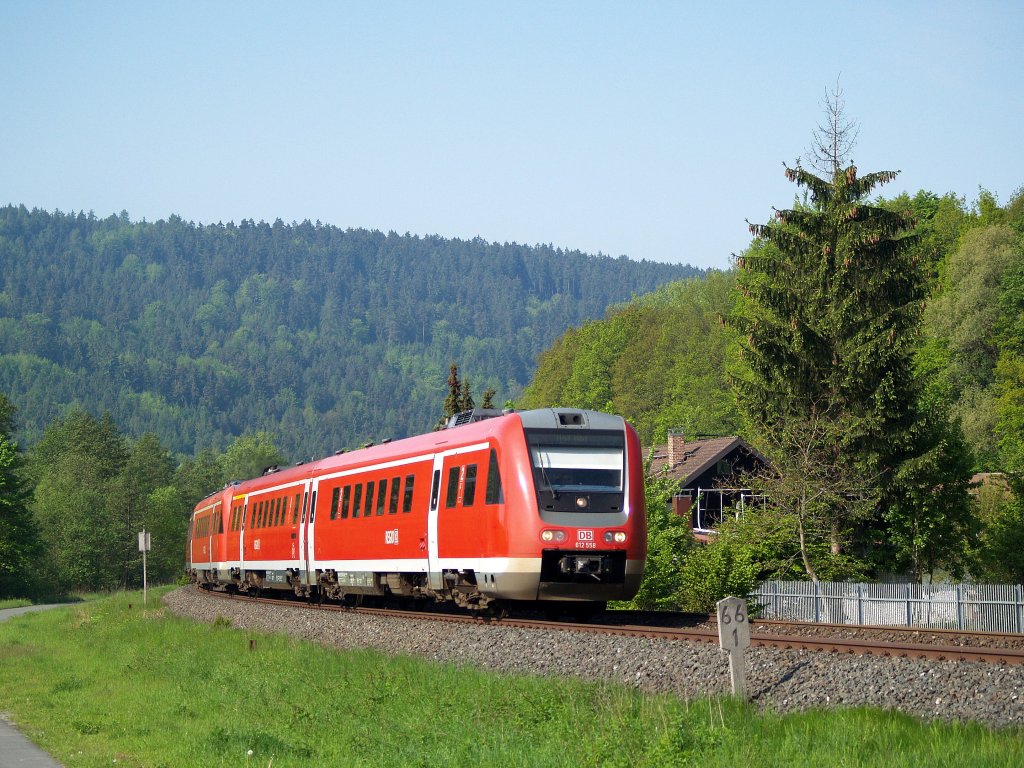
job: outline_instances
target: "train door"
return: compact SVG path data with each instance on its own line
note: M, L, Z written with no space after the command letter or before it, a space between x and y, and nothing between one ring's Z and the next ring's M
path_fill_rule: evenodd
M245 555L244 542L246 530L248 525L247 516L249 507L248 500L248 496L239 497L241 501L241 517L237 530L239 554L239 562L238 566L241 577L244 581L245 561Z
M202 549L204 554L204 561L208 570L213 571L215 561L213 543L213 531L216 509L216 505L208 511L205 516L204 533L202 545Z
M316 584L316 571L312 556L313 552L313 546L316 542L316 488L317 482L310 485L312 489L309 495L309 512L307 519L308 534L306 537L306 546L303 555L303 565L306 575L306 586L311 587Z
M427 545L429 581L430 587L436 590L442 589L443 584L438 545L438 513L442 467L444 462L444 454L438 454L434 456L428 512L427 529Z
M462 449L448 456L442 466L438 507L439 558L444 561L457 558L464 563L483 557L488 553L487 545L488 519L482 512L485 499L484 489L481 483L487 470L489 454L485 445L483 451L476 447Z
M299 560L298 567L303 575L303 581L308 586L316 583L315 577L311 572L310 554L312 550L312 538L314 534L313 524L315 516L316 491L312 489L311 482L303 485L299 532Z

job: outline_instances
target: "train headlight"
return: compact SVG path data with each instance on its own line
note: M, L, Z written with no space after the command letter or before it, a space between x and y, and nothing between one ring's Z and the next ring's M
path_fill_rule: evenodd
M556 542L559 543L566 541L566 533L562 530L555 530L547 529L542 531L541 536L542 541L546 543Z
M627 537L626 533L622 531L609 531L604 533L603 538L606 544L616 543L621 544L625 542Z
M582 509L586 509L589 505L589 501L587 497L583 496L578 496L575 501L577 508Z

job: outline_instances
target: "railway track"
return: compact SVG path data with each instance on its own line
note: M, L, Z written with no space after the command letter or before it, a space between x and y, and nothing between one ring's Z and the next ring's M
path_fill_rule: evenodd
M964 662L984 662L1005 665L1024 665L1024 640L1023 636L911 628L869 627L841 625L799 624L773 621L752 623L752 646L856 655ZM500 620L500 626L634 637L713 644L718 644L717 628L711 623L681 614L657 614L612 611L602 615L600 623L586 623L530 618L505 617ZM404 610L391 608L349 607L330 604L317 604L237 595L199 590L212 598L288 605L318 611L352 612L400 618L478 625L486 619L461 613ZM630 623L639 619L644 623Z

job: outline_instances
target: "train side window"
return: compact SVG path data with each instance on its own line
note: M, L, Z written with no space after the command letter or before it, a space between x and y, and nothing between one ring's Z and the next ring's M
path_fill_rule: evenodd
M391 480L391 491L388 512L390 514L397 514L401 489L400 485L401 479L400 477L393 477Z
M333 520L337 519L341 489L337 487L332 490L330 514L330 519Z
M372 480L366 484L366 494L364 510L364 517L367 518L372 517L375 486Z
M277 525L279 526L284 525L287 508L287 498L282 496L277 501L277 506L278 510L277 517Z
M222 511L218 511L218 533L223 535L224 531L223 520L223 515Z
M360 515L360 509L363 487L360 482L353 487L355 488L354 493L352 517L357 519Z
M460 471L461 467L456 466L450 468L448 475L446 497L446 508L451 508L455 507L457 499Z
M487 481L485 503L488 504L497 504L504 503L503 492L496 453L493 447L490 452Z
M440 479L440 470L434 470L431 489L430 509L436 509L438 503L438 499Z
M317 497L317 491L313 491L310 501L309 521L311 525L315 522Z
M351 499L351 486L345 486L342 496L341 513L341 519L348 519Z
M477 464L471 464L466 467L466 473L464 490L463 495L463 506L471 506L474 504L477 475Z
M404 495L403 502L403 513L407 513L411 512L413 503L413 495L415 475L408 475L405 479Z
M275 527L279 525L281 516L280 513L281 499L280 497L271 501L272 510L271 517L271 525Z
M381 479L378 484L376 514L379 516L384 514L387 499L387 495L386 491L387 487L387 479Z
M297 524L299 520L301 498L301 494L296 494L294 500L293 513L292 524Z

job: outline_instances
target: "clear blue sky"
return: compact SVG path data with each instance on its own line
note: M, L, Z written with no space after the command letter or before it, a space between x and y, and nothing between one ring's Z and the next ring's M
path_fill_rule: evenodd
M176 214L197 222L318 220L339 226L558 246L608 255L722 267L749 242L745 219L761 223L794 198L781 166L808 150L825 91L840 78L848 115L861 123L854 159L863 171L903 170L884 194L923 189L975 199L981 185L1005 202L1024 182L1024 2L769 2L736 3L466 2L263 3L253 2L59 2L6 0L0 4L4 108L0 121L0 201L52 210L120 213L152 221Z

